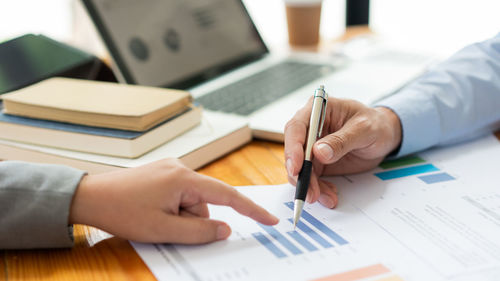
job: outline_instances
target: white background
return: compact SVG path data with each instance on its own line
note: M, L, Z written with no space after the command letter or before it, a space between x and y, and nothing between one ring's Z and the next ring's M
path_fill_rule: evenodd
M378 34L396 39L400 43L435 51L449 52L457 50L467 44L493 36L500 31L500 1L493 0L371 0L371 27ZM42 33L53 38L75 44L85 49L90 50L100 55L104 55L104 50L98 41L91 24L75 0L0 0L0 42L29 32L34 33ZM263 37L272 49L286 46L287 40L285 14L282 0L244 0ZM321 30L323 40L331 40L339 36L344 32L345 11L345 0L324 0Z

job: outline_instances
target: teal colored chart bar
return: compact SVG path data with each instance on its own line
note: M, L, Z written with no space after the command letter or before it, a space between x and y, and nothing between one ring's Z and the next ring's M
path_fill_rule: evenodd
M426 183L428 184L432 184L442 182L454 180L456 179L452 176L446 173L436 173L438 174L433 174L421 176L417 177Z
M303 219L304 219L327 236L340 245L344 245L348 243L345 239L338 234L326 225L317 219L307 211L303 210L301 215ZM294 202L286 202L285 205L292 210L293 210L294 206Z
M290 231L286 233L291 237L297 242L309 251L311 252L316 251L319 249L311 243L304 237L299 233L296 231Z
M274 227L265 225L258 223L257 224L262 228L270 235L279 243L284 247L289 250L292 254L297 255L304 253L298 248L289 240L277 230Z
M273 254L278 258L283 258L287 256L284 252L279 249L274 243L261 233L259 232L255 233L253 233L252 236L265 247Z
M431 164L425 164L421 165L404 168L387 171L377 173L373 174L382 180L389 180L404 177L420 174L431 172L439 171L439 169L433 165Z

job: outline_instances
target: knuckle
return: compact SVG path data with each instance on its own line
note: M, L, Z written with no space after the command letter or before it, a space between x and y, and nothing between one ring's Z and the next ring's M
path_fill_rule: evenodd
M237 199L240 195L240 193L235 189L229 186L226 199L229 206L233 206L235 203L236 197Z
M165 169L172 169L176 167L183 166L179 159L172 158L168 158L160 160L157 162L160 168Z
M294 158L294 154L295 154L293 146L288 145L290 146L286 147L285 148L284 153L285 161L289 160L287 159L292 159Z
M343 99L343 100L346 104L349 107L354 109L358 109L364 107L365 107L362 103L356 100L350 99Z
M357 117L356 122L357 125L362 128L371 128L373 124L372 120L367 116L365 115L361 115Z
M299 120L294 117L285 124L285 133L291 129L291 128L301 126L305 126L305 123Z
M179 167L186 168L186 167L182 161L178 159L172 158L174 159L171 159L172 164Z
M181 176L181 177L185 175L190 173L192 171L187 168L188 167L176 165L171 168L171 173L172 173L177 176Z
M343 135L335 134L331 134L333 135L329 135L327 140L328 142L332 147L334 151L342 151L345 149L346 143L345 145L346 139Z

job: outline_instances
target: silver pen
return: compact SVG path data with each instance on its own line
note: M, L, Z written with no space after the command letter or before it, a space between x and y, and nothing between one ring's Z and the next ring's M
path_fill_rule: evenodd
M309 125L308 133L306 141L303 165L299 173L296 188L294 204L294 228L295 228L300 218L310 182L310 178L312 170L312 148L318 137L321 136L325 119L328 96L324 89L323 84L317 89L315 90L312 107L312 110Z

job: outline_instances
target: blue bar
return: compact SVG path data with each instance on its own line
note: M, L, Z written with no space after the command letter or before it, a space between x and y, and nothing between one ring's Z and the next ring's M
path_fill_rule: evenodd
M333 245L325 239L322 237L312 229L305 224L301 221L299 220L297 223L297 227L306 234L325 248L329 248L333 247ZM289 220L293 225L293 219L291 218Z
M344 238L339 235L323 223L317 219L309 213L303 209L302 213L302 217L312 225L315 227L334 241L340 245L344 245L348 243ZM293 210L294 206L293 202L286 202L285 205L291 209Z
M259 232L251 234L253 237L264 246L278 258L282 258L286 257L286 254L282 251L271 241L265 236L261 233Z
M388 180L419 174L430 172L439 171L439 169L433 165L431 164L425 164L421 165L404 168L387 171L376 173L375 172L375 176L379 177L382 180Z
M425 182L425 183L430 184L448 181L454 180L456 179L452 176L446 173L438 173L436 174L427 175L423 176L419 176L418 178Z
M311 252L316 251L319 249L311 243L299 233L296 231L290 231L286 233L291 237L297 242L303 246L309 251Z
M272 226L268 226L258 223L256 223L260 226L269 234L279 243L291 252L292 254L297 255L302 254L302 251L293 244L284 236L273 227Z

